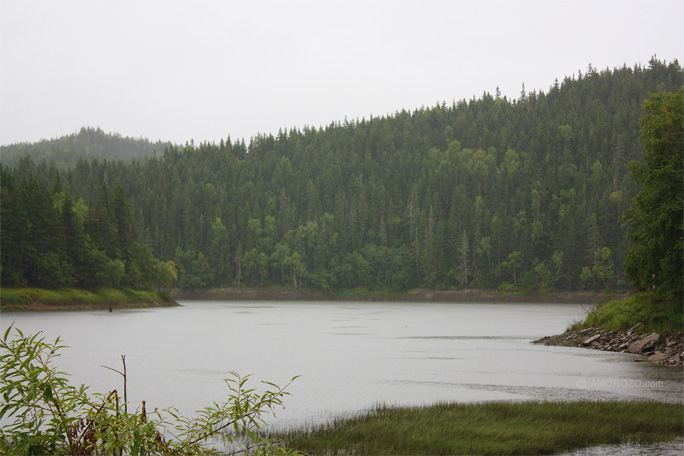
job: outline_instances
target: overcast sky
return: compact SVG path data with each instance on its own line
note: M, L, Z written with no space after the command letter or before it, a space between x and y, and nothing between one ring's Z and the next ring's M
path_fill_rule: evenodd
M227 137L248 139L258 133L277 133L280 128L328 125L331 121L375 116L481 96L486 91L494 94L497 87L509 98L518 98L523 82L528 90L547 90L556 79L586 71L589 64L599 69L639 63L646 65L654 53L659 59L684 61L684 1L565 0L515 1L242 1L14 1L0 0L0 144L47 139L73 133L85 125L128 136L184 142L218 141Z

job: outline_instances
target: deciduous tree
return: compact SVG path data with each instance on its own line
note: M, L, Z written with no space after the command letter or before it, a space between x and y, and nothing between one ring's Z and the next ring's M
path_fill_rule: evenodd
M647 153L643 162L634 162L630 164L632 178L641 186L639 193L635 196L627 213L629 225L629 235L633 242L625 261L625 271L632 284L639 289L652 289L662 296L677 301L681 306L683 282L683 220L682 216L684 191L683 185L684 173L683 165L684 147L684 88L676 93L656 93L644 103L646 114L641 121L641 137Z

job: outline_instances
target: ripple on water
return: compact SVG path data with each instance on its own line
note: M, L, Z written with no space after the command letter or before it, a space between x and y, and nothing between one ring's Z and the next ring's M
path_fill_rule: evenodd
M673 442L652 443L640 444L636 443L620 445L608 445L586 448L567 453L562 456L639 456L644 455L657 456L684 455L684 440L679 439Z

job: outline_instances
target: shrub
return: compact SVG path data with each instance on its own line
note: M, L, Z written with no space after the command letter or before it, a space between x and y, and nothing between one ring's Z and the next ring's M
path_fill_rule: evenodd
M106 394L87 395L87 386L75 387L69 384L65 373L58 372L52 362L63 347L59 338L49 344L37 334L26 336L18 329L14 327L14 337L9 339L13 327L9 326L0 343L0 365L2 405L0 416L5 422L0 432L0 454L26 454L83 455L87 454L122 455L166 454L171 455L220 454L216 448L209 444L210 439L220 439L229 444L246 441L241 452L268 455L281 455L294 453L258 436L256 432L263 423L263 415L282 405L282 399L290 393L271 383L263 382L273 389L260 393L246 386L249 379L232 372L233 377L225 380L229 390L228 401L203 408L193 420L182 416L174 409L146 411L144 400L139 412L129 413L127 400L125 359L122 355L123 371L114 370L122 375L124 380L123 396L115 389ZM164 431L171 431L172 437L167 437Z

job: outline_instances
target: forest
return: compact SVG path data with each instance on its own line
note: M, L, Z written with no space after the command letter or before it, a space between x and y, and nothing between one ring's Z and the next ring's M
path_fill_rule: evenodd
M546 91L521 92L513 101L497 93L368 119L345 120L322 127L306 127L243 139L166 146L156 153L142 152L124 159L101 148L97 158L71 150L73 165L30 153L32 145L23 145L24 154L11 163L2 157L2 286L96 286L101 285L204 287L285 285L322 289L365 287L394 289L476 287L510 290L627 289L624 266L630 243L623 215L640 188L629 174L628 163L644 159L644 147L639 137L639 120L645 115L643 104L652 92L678 92L684 75L678 62L666 63L652 58L648 65L599 70L592 67L553 85ZM60 157L70 142L62 139L38 147ZM100 134L110 142L117 138Z
M73 134L50 140L44 140L34 143L20 143L0 146L0 154L4 165L12 167L16 165L21 158L28 156L36 163L54 163L58 169L67 169L74 166L80 158L90 161L96 159L121 160L125 161L135 158L141 158L152 156L157 152L161 153L165 148L170 147L172 143L158 141L153 143L144 138L137 138L123 137L118 134L106 133L99 128L82 127L79 131Z
M51 187L41 176L41 170L32 165L31 159L27 157L23 162L30 167L28 173L18 182L8 169L0 168L2 183L1 205L2 219L0 243L3 287L29 286L51 288L78 286L82 288L115 287L149 288L155 286L171 286L177 275L172 263L164 263L154 258L150 249L136 238L128 205L123 189L118 185L112 195L105 186L99 199L90 207L86 206L82 198L75 199L61 187L59 175L54 175L54 182Z

